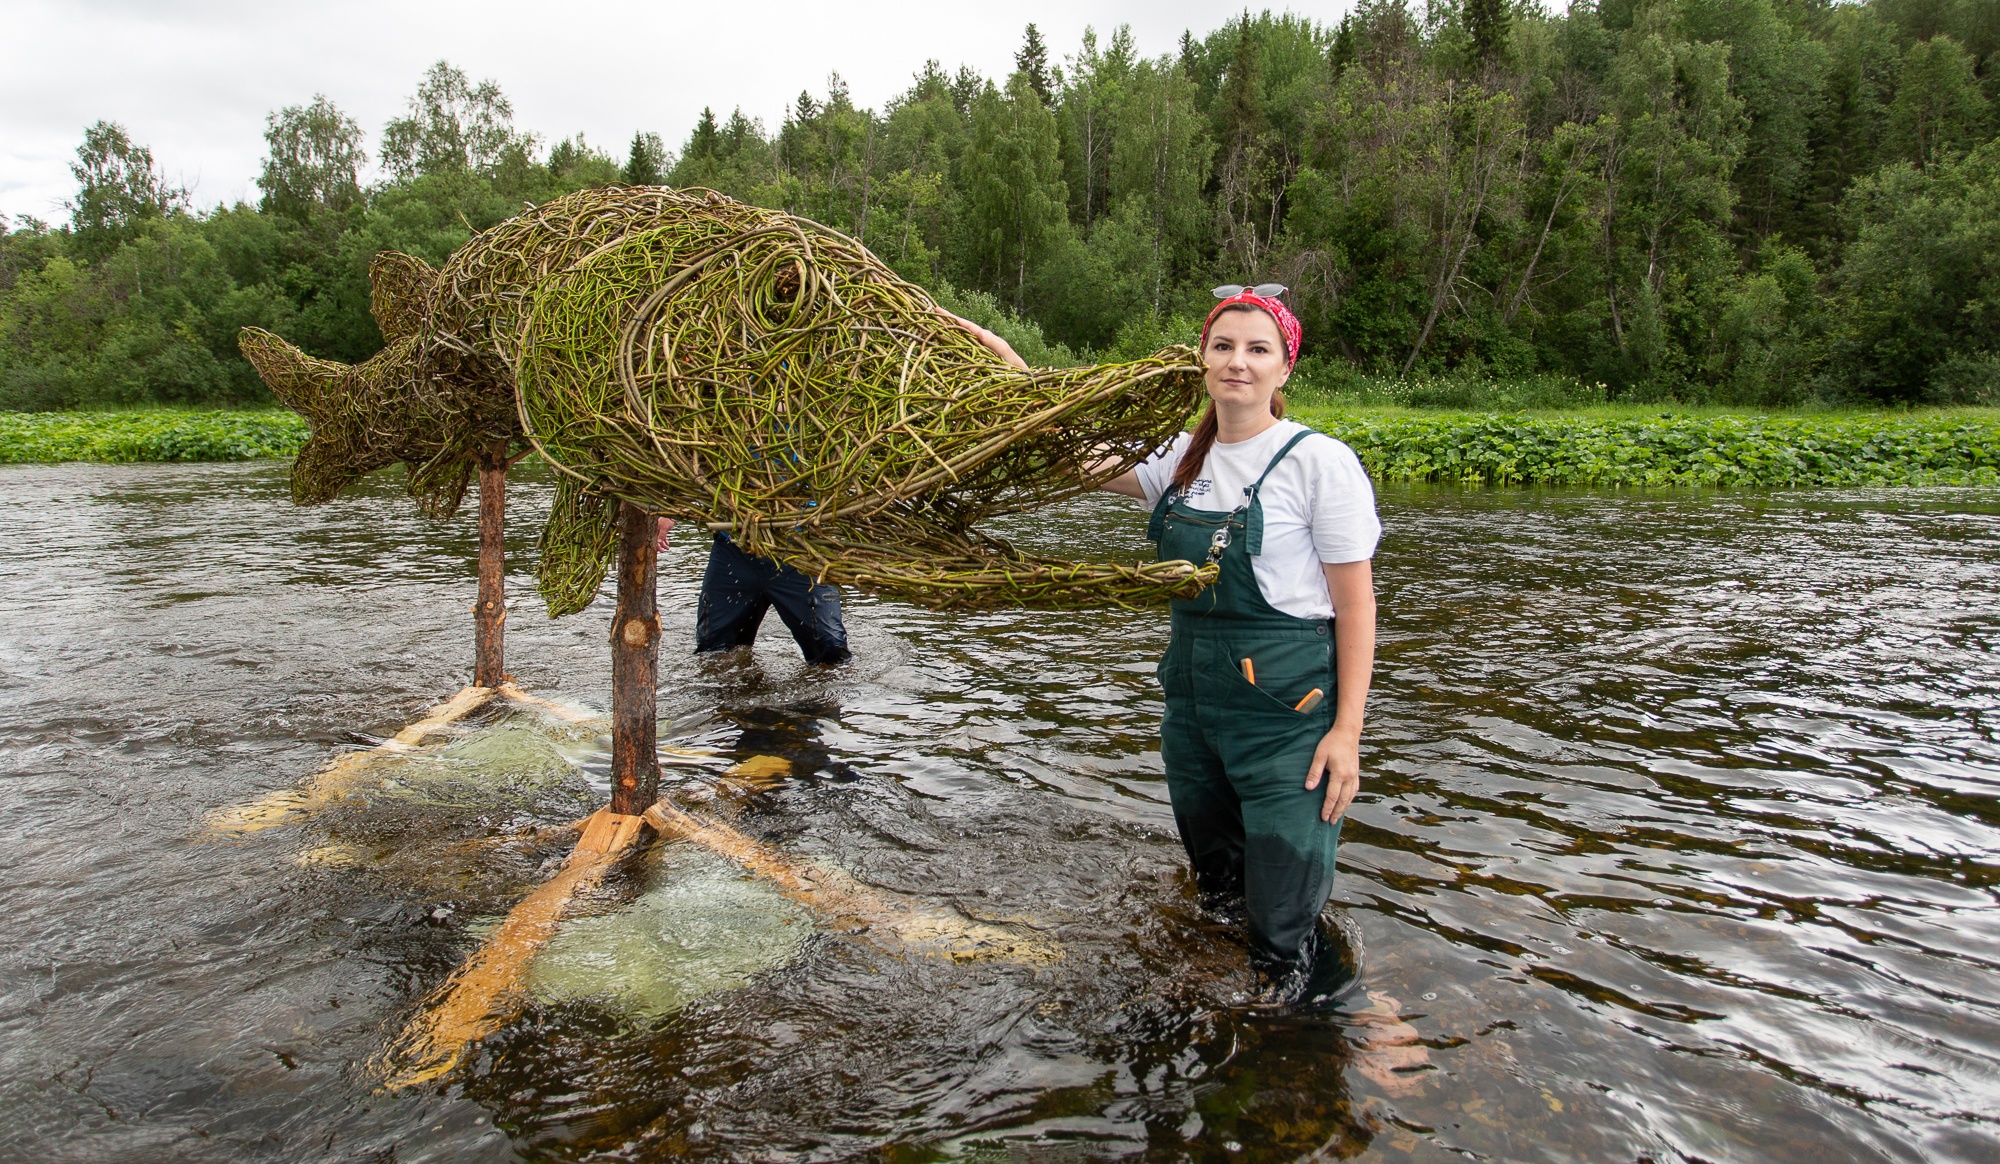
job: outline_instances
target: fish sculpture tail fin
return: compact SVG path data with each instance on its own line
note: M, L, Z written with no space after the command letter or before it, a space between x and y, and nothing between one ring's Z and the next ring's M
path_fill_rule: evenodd
M312 357L272 333L256 327L244 327L239 334L239 348L280 401L307 420L311 432L295 462L292 475L293 499L299 505L319 504L332 499L347 483L382 464L361 465L371 460L360 452L366 439L350 410L352 366Z
M257 327L244 327L239 334L239 348L280 401L309 421L316 433L333 418L344 395L344 379L352 370L349 365L318 359L308 355L276 335Z

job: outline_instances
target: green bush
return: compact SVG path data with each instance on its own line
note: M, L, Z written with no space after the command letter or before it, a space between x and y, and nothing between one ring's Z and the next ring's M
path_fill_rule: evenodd
M308 433L303 419L287 411L231 412L182 412L156 410L135 412L0 413L0 463L91 461L114 462L179 462L234 461L295 455Z
M1883 485L1989 485L2000 483L2000 418L1941 415L1891 416L1668 416L1640 419L1448 413L1393 415L1341 412L1308 406L1298 410L1298 418L1350 444L1373 477L1386 481L1437 481L1477 484L1787 487Z

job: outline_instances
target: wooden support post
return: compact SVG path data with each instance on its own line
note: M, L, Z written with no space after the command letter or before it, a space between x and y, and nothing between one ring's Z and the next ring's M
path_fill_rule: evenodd
M495 689L505 682L504 666L505 578L504 518L507 442L499 439L482 452L479 462L479 536L478 599L474 607L476 644L474 686Z
M657 516L629 502L619 502L618 600L611 635L613 727L611 812L622 815L639 815L656 799L659 770L657 751L657 655L659 635L656 596L657 568Z

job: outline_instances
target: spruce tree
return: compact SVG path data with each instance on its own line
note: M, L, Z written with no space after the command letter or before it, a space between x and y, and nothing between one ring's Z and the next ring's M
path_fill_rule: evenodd
M1510 13L1506 0L1464 0L1463 19L1475 62L1483 63L1494 60L1504 49L1510 21Z
M1053 85L1049 69L1046 45L1035 24L1030 23L1026 26L1024 45L1015 58L1018 70L1026 76L1029 86L1037 95L1045 107L1053 105Z
M710 159L716 156L719 136L716 120L711 107L704 107L687 147L686 153L689 158L703 160Z
M656 136L635 131L627 161L621 172L621 179L628 185L660 185L663 180L663 160Z

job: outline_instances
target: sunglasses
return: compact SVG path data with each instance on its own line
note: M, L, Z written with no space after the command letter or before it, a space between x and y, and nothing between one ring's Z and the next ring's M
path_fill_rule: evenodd
M1212 292L1217 299L1227 299L1243 294L1247 289L1254 295L1265 298L1274 298L1285 293L1288 289L1286 285L1277 283L1266 283L1247 288L1243 285L1229 284L1213 287Z

